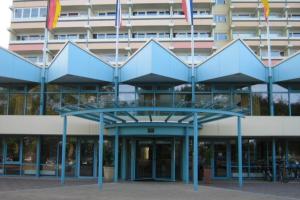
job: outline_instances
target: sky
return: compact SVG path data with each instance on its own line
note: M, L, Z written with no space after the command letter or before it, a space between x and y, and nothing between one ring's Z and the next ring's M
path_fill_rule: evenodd
M11 15L11 11L9 7L11 4L12 0L0 0L1 1L0 6L0 46L5 47L3 48L8 48L9 38L9 33L7 29L8 29L10 25Z

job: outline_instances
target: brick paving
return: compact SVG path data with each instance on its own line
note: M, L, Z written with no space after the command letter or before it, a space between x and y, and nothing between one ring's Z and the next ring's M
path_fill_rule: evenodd
M184 200L188 199L197 200L269 200L291 200L300 199L300 183L290 183L286 184L261 182L246 182L243 189L239 189L236 182L232 181L214 181L213 184L208 186L200 185L198 192L194 192L191 184L187 185L179 182L175 183L161 182L131 182L109 183L104 183L103 190L99 191L96 184L96 180L82 180L68 179L65 186L61 186L58 179L41 178L37 179L33 178L20 178L0 177L0 200L14 200L18 199L23 200L77 200L85 199L90 200L138 200L142 199L149 200Z

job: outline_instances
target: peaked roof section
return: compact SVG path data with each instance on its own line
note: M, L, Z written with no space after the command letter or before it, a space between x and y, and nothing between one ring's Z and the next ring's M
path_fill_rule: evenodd
M25 59L14 53L1 47L0 48L0 83L8 83L29 82L36 83L40 82L40 78L41 68L33 64Z
M113 82L113 67L106 63L90 52L85 50L81 48L75 44L69 41L65 45L61 51L57 55L49 66L48 71L47 78L48 76L47 82L63 83L74 82L78 83L99 82Z
M200 82L266 82L266 67L250 48L242 41L242 40L238 39L233 41L218 51L198 66L197 71L197 81Z
M176 83L189 82L188 76L189 72L189 67L174 54L170 51L157 42L155 40L151 39L125 62L122 67L120 71L120 77L121 82L131 83L160 82L171 82Z
M273 72L273 81L276 82L300 82L300 50L299 52L288 58L282 61L275 66L274 65Z

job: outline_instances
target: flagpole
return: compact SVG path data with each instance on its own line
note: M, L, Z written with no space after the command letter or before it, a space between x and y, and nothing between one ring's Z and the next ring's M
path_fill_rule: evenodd
M45 90L45 81L46 71L47 59L47 55L48 37L48 30L45 26L44 34L44 38L43 53L43 61L41 73L40 91L40 115L43 115L44 113L44 108L45 108L44 104Z
M267 39L268 57L268 79L269 97L269 103L270 115L272 116L274 115L273 100L272 96L273 92L272 84L273 80L272 70L271 53L271 47L270 36L270 32L269 19L266 20L267 30Z
M119 58L119 30L120 26L119 21L116 25L116 40L115 49L116 47L115 52L115 68L114 73L116 74L114 74L115 90L115 103L118 103L118 92L119 94L118 89L119 69L117 68L119 68L118 64Z
M195 71L194 67L195 69L194 62L194 26L192 22L191 27L191 50L192 68L191 77L192 81L191 79L192 85L192 104L194 107L195 99L195 73L194 69Z

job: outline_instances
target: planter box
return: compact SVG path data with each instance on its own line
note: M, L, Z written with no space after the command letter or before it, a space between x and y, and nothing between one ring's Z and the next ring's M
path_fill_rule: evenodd
M114 167L104 167L106 166L103 167L104 171L104 181L110 182L113 181L114 173Z

